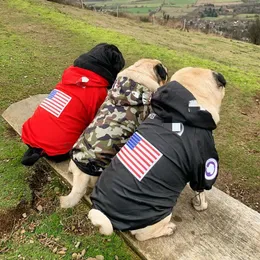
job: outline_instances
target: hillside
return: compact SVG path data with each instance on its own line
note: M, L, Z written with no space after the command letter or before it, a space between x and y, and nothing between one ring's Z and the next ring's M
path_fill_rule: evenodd
M180 68L187 66L198 66L213 69L223 74L228 82L226 94L221 113L221 122L215 133L215 138L220 157L220 176L216 186L254 209L260 211L259 201L260 195L260 143L259 139L260 119L260 82L259 71L260 47L255 45L214 36L191 32L183 32L159 26L110 16L42 0L2 0L0 4L0 55L1 59L0 88L0 111L2 112L12 103L32 95L40 93L48 93L58 81L63 70L80 54L87 51L96 44L102 42L109 42L117 45L123 53L128 66L138 59L144 57L159 59L168 66L170 75ZM0 134L5 137L0 139L0 207L0 211L5 210L17 205L21 200L30 200L31 196L27 181L31 172L20 165L20 157L26 148L1 119ZM66 216L66 221L71 218L73 211L61 212L52 205L52 214L43 224L41 231L49 225L45 223L56 223L53 228L59 227L55 232L60 233L62 229L59 223L59 218ZM94 240L101 244L98 250L102 249L104 242L109 249L109 244L98 237ZM53 197L49 203L53 203L56 193L52 191L58 184L49 184ZM67 244L73 238L68 237Z
M35 5L27 1L16 1L8 2L10 7L18 10L22 13L26 11L30 17L30 21L23 21L19 27L12 28L19 37L26 35L26 41L39 42L44 42L44 49L37 52L35 62L37 67L41 67L42 75L37 77L37 75L25 78L19 84L30 85L27 93L18 91L17 100L28 95L50 90L61 71L74 57L83 52L98 42L111 42L118 45L124 54L128 65L141 57L150 57L159 58L167 64L171 74L177 69L187 66L199 66L211 68L223 73L228 81L227 93L223 107L221 124L216 133L216 138L222 161L222 171L235 182L242 178L248 180L242 182L244 190L249 186L257 188L260 182L258 177L259 173L259 142L258 137L259 131L259 70L260 48L250 44L202 34L181 32L144 23L139 23L121 18L117 19L107 15L101 15L69 6L65 6L44 1L36 1ZM15 101L3 91L2 96L4 96L3 107ZM23 67L22 75L29 75L33 72L29 65ZM47 71L40 66L43 58L50 62ZM69 50L65 47L72 41L74 48ZM33 57L26 57L30 52L23 54L27 60ZM4 26L11 26L5 23L9 20L4 20ZM53 57L53 49L58 50ZM17 85L17 81L11 80L15 85ZM38 79L43 78L44 84ZM63 62L57 62L62 57ZM58 39L62 36L62 42ZM7 84L10 85L10 78ZM47 35L50 30L51 35ZM55 79L51 78L55 75Z

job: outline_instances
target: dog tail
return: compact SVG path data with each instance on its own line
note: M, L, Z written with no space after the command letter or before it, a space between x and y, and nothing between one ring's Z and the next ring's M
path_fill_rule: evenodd
M113 232L113 227L109 219L100 211L95 209L91 209L88 215L88 217L94 226L100 227L99 228L99 232L104 235L111 235Z

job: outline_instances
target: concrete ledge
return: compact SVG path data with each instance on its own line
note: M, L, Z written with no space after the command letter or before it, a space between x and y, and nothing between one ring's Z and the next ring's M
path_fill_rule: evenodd
M209 204L209 209L204 212L196 212L191 206L190 201L193 195L192 191L187 186L180 197L173 213L173 220L177 225L177 231L173 236L160 238L143 242L138 242L128 233L121 233L124 238L132 245L139 254L150 260L233 260L260 260L260 214L219 190L214 188L207 193ZM31 116L36 107L46 95L37 95L11 105L2 115L5 120L13 127L18 134L21 134L21 127L24 121ZM56 164L48 161L52 168L70 184L72 181L72 176L67 173L68 162L65 162Z

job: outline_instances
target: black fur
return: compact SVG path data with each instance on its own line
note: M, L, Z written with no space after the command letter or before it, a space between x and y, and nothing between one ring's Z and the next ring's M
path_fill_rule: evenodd
M158 75L160 79L164 81L167 80L168 74L166 70L165 69L162 64L157 64L155 67L156 74Z
M100 43L93 48L88 52L81 55L74 61L74 66L93 71L94 72L108 80L108 81L111 86L114 82L118 73L120 72L125 65L125 61L122 54L116 46L112 44Z
M225 87L227 82L226 81L224 77L221 73L213 72L213 75L219 87Z

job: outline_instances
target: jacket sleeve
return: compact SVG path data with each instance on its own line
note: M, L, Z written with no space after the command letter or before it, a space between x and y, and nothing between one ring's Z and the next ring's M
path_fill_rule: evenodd
M139 110L138 115L138 123L141 124L148 116L151 112L151 105L142 105L144 106L140 106L138 110Z
M208 190L211 189L217 178L219 169L219 158L217 152L215 148L214 140L212 135L210 131L206 139L202 138L199 140L197 140L198 153L197 154L197 162L193 169L193 173L191 173L190 186L193 190L198 191L203 191L204 189Z

